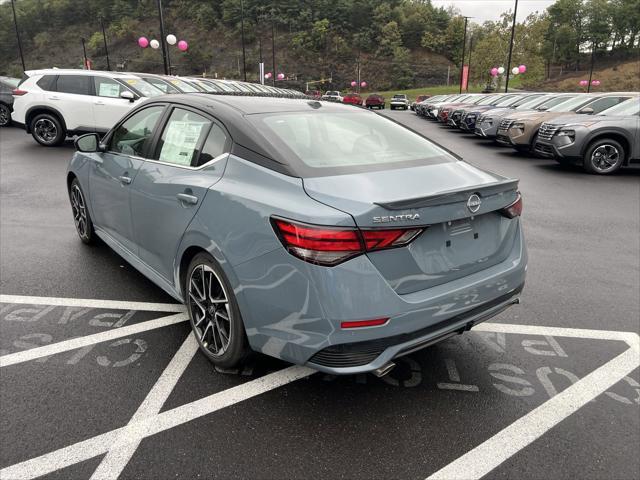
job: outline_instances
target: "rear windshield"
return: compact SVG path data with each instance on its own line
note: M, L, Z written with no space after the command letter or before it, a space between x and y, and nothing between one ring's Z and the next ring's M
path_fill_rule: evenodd
M336 112L307 111L270 114L257 114L246 116L266 138L280 151L300 162L311 175L325 175L358 171L378 170L422 164L431 159L440 163L446 161L455 161L455 158L425 138L386 118L370 112Z

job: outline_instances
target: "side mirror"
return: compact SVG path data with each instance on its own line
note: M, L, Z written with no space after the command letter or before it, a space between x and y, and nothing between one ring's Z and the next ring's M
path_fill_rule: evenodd
M578 111L578 113L583 114L591 115L595 113L594 112L593 108L589 107L585 107Z
M537 110L541 111L545 111L550 107L546 106L541 106L537 108Z
M96 152L101 151L100 140L100 136L96 133L91 133L80 136L76 139L74 143L76 150L80 152L87 153L92 153Z
M126 99L130 101L128 102L134 102L136 98L136 97L131 91L125 90L120 94L120 98Z

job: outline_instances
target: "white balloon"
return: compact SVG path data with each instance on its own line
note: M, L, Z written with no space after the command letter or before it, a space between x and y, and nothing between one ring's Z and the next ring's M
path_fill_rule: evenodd
M504 74L505 70L504 67L500 67L498 68L498 72L500 75Z
M518 67L514 67L512 70L513 75L515 75L519 74L519 69Z
M175 45L177 41L176 35L170 34L168 36L167 34L166 40L169 45Z
M154 39L150 41L150 46L154 49L158 49L160 45L158 41Z

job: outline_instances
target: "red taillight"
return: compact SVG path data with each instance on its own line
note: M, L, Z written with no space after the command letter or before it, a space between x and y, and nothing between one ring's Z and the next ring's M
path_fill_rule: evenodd
M381 326L387 323L389 319L387 318L380 318L378 319L365 320L353 321L345 321L341 322L341 328L345 329L354 328L368 327Z
M22 90L18 88L12 90L12 95L15 96L22 96L28 93L28 91Z
M390 248L400 247L406 245L416 238L425 228L383 229L361 230L354 227L329 227L308 225L275 218L271 220L275 230L286 249L295 256L311 263L328 266L336 265L348 259L366 252Z
M522 197L518 191L517 198L513 203L508 206L503 208L501 212L505 217L510 218L514 218L520 216L522 212L523 205Z

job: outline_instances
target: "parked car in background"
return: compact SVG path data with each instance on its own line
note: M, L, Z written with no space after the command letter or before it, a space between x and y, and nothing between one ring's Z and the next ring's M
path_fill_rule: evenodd
M498 108L492 109L483 113L477 118L474 130L475 135L485 138L495 139L499 125L502 119L517 112L522 112L545 111L549 108L567 100L581 94L554 94L543 94L539 96L525 97L523 101L519 100L517 105L512 108Z
M344 95L342 103L360 106L364 105L363 104L363 100L360 94L356 93L349 93L349 94Z
M456 100L456 102L450 103L446 103L440 106L436 119L441 123L445 124L445 125L449 124L449 119L450 115L455 109L460 108L466 106L470 106L474 105L484 97L484 95L476 94L467 94L469 95L464 95Z
M132 74L144 80L165 93L195 93L200 91L200 90L179 77L140 73L134 73Z
M305 92L306 95L312 98L317 100L321 99L322 95L322 92L318 90L309 90Z
M376 108L379 109L385 109L385 98L379 94L373 93L368 96L365 101L365 106L370 109Z
M544 122L548 122L558 117L573 113L589 115L597 114L634 96L634 94L614 94L580 94L543 112L534 112L508 115L501 121L498 129L496 139L499 144L512 147L520 151L532 151L536 142L539 127Z
M234 368L243 362L252 350L333 374L351 374L372 371L381 377L394 367L393 359L463 332L518 303L527 271L527 254L520 217L523 207L517 180L484 171L460 160L419 134L383 116L343 105L303 100L196 94L179 94L149 100L121 119L103 139L92 133L75 140L77 151L70 163L66 181L75 227L82 242L89 243L99 238L162 289L186 306L192 329L203 355L219 367Z
M431 95L425 94L421 95L418 95L414 101L410 103L410 109L413 111L415 111L416 107L417 104L431 97Z
M404 94L394 94L390 101L390 110L399 109L407 110L409 106L409 102L407 96Z
M422 116L431 119L436 119L439 112L439 108L443 105L449 103L454 103L461 99L465 98L466 95L453 94L455 95L447 95L440 97L434 97L429 99L420 105L424 105L421 111Z
M12 91L17 87L21 79L3 76L0 76L0 127L8 126L11 122L11 116L13 109L13 100Z
M339 91L327 91L321 98L322 100L338 102L342 102L343 98Z
M80 70L46 69L25 72L25 77L12 93L14 100L13 120L25 128L37 142L44 146L56 146L63 142L66 137L88 132L105 133L124 115L146 98L162 95L162 91L138 77L123 73Z
M510 94L489 95L476 105L462 108L458 127L463 131L474 132L477 119L481 114L492 109L506 107L517 101L521 94Z
M428 111L431 105L438 102L445 101L455 96L453 95L436 95L424 100L420 102L415 104L415 111L418 116L428 117Z
M629 164L640 162L640 98L635 97L603 111L598 115L587 116L581 115L565 115L541 124L533 151L539 156L555 158L561 164L581 165L586 171L595 174L610 174Z

